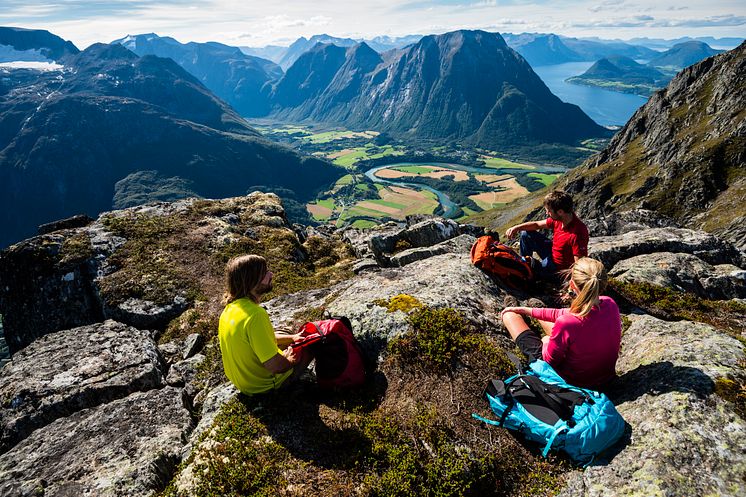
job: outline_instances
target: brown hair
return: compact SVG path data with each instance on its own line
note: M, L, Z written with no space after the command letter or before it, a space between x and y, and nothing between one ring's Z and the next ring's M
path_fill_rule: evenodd
M225 272L225 277L226 291L224 295L224 300L226 304L241 298L249 297L251 300L256 302L257 298L252 292L262 280L267 272L267 263L264 257L252 254L235 257L228 261Z
M554 190L544 197L543 205L550 208L552 211L562 210L567 213L573 213L574 211L573 199L569 194L561 190Z
M587 257L582 257L566 272L578 288L579 292L572 302L570 308L570 312L579 317L586 317L591 311L593 306L597 305L601 294L606 288L608 280L606 271L604 266L600 261Z

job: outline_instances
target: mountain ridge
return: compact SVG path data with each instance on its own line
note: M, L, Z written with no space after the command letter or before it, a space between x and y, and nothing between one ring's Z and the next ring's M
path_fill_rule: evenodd
M365 64L356 64L353 55L358 52L329 45L319 45L299 58L272 90L271 100L277 103L270 114L283 119L338 122L352 128L371 129L427 139L462 140L473 145L492 148L500 145L543 141L569 143L582 137L604 136L607 132L591 120L576 106L562 102L552 94L523 58L507 46L500 36L492 33L464 30L424 37L416 44L380 55L365 45L358 45L366 55ZM562 127L558 122L560 113L567 122ZM490 80L491 86L480 85ZM301 93L309 98L298 99Z

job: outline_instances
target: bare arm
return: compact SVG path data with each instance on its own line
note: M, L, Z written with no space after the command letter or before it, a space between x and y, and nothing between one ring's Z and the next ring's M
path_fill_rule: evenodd
M302 338L300 334L293 335L283 332L275 332L275 338L277 342L278 347L283 350L287 348L290 344L301 339Z
M535 222L537 221L531 221L519 224L509 228L506 232L506 239L512 239L515 235L521 231L534 231L547 228L547 224L546 220Z
M292 347L288 347L283 354L279 353L263 363L263 365L271 374L279 374L287 371L293 368L294 365L300 361L300 355Z

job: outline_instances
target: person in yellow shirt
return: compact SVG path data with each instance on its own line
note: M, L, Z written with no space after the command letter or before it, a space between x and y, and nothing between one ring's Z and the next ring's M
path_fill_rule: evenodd
M272 272L268 269L266 261L263 257L256 255L243 255L230 260L226 267L226 283L227 289L225 297L227 304L220 317L219 324L219 342L225 374L238 390L247 395L265 392L278 388L287 383L290 378L299 376L307 367L311 360L310 353L288 346L293 342L299 340L302 336L275 332L267 313L259 304L262 296L272 289Z

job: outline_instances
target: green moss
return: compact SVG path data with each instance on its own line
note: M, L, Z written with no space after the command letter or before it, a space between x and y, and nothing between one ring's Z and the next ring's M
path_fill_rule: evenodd
M388 349L389 357L405 367L439 371L452 371L459 356L465 353L476 354L482 362L486 361L498 376L513 369L504 351L487 340L485 336L474 332L464 317L452 308L436 309L421 307L410 314L409 320L413 330L389 342Z
M90 238L86 233L82 232L73 235L65 239L62 243L59 254L60 258L59 264L65 264L71 262L81 262L91 258L93 255L93 251Z
M494 475L490 470L495 456L491 454L476 456L469 450L453 443L454 434L435 409L419 406L414 416L407 423L397 422L395 418L380 411L358 418L357 422L371 448L370 453L363 459L364 465L374 470L364 478L364 494L372 496L409 496L413 495L448 496L483 495L494 492Z
M209 388L217 386L227 381L224 371L222 361L222 357L217 336L214 336L211 340L205 347L202 352L206 357L198 366L195 378L198 389Z
M622 327L621 329L623 334L628 330L631 325L631 321L626 315L622 315L621 318L622 323Z
M376 305L386 308L389 313L399 311L407 313L415 309L421 308L423 305L417 298L404 294L399 294L387 300L383 299L377 299L372 302Z
M412 247L411 243L404 239L399 239L396 243L393 252L396 253L412 248Z
M616 290L636 305L661 310L676 318L707 323L728 332L737 339L744 341L742 334L746 331L746 304L734 301L720 301L703 299L689 292L680 292L664 287L644 282L636 283L623 282L619 280L613 279L609 282Z
M744 419L746 419L746 383L741 379L736 380L727 378L718 378L715 382L714 390L717 395L730 402L734 405L736 413Z
M123 237L127 241L110 257L110 262L120 270L103 278L101 282L102 295L110 305L120 303L130 298L140 298L162 304L170 303L178 295L194 294L200 291L198 283L189 277L187 272L172 258L176 247L170 243L172 235L187 232L188 226L183 218L176 216L148 216L140 214L128 214L121 216L110 216L103 218L102 222L107 229L116 235Z
M189 334L198 333L208 340L212 337L217 336L219 316L213 313L208 312L202 309L202 306L198 304L198 306L187 310L180 316L172 320L159 338L159 343L163 344L174 340L186 338Z
M202 446L194 464L194 471L199 477L193 493L194 497L208 497L229 495L276 496L288 484L283 474L289 458L287 451L269 437L265 426L250 413L248 405L236 398L223 407L215 420L213 432L209 437L215 442L206 448Z

